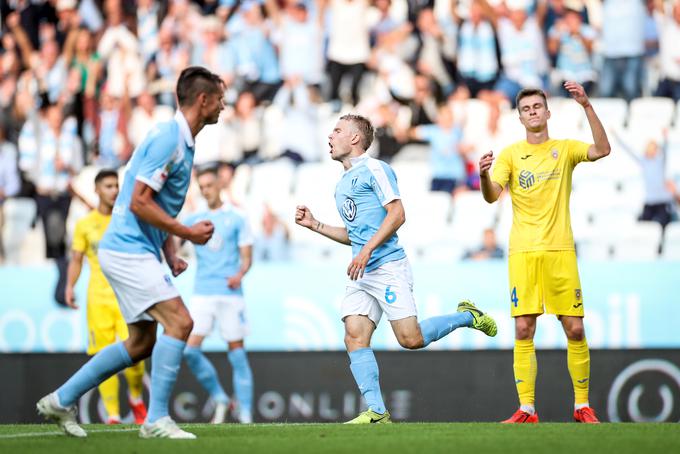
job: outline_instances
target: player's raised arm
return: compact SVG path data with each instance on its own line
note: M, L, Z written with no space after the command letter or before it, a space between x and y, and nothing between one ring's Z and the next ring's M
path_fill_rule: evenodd
M354 258L350 264L347 271L348 276L353 280L363 277L364 271L373 251L392 237L405 222L405 213L403 205L400 199L395 199L385 205L384 207L387 213L380 227Z
M213 224L209 221L201 221L190 227L184 225L176 219L167 214L154 200L155 191L148 185L140 181L136 181L134 187L130 205L130 211L142 220L168 233L190 241L197 244L204 244L209 240L212 235L214 228Z
M490 173L490 169L494 160L493 152L489 151L481 157L479 163L480 185L484 199L489 203L495 202L501 194L503 189L499 184L491 180Z
M586 94L584 89L580 84L570 81L564 82L564 87L577 102L584 108L591 131L594 143L588 150L588 160L595 161L609 155L611 149L606 132L599 118L595 112Z
M351 245L346 228L326 225L315 219L310 210L305 205L299 205L296 207L295 220L296 224L307 228L335 241L347 245Z

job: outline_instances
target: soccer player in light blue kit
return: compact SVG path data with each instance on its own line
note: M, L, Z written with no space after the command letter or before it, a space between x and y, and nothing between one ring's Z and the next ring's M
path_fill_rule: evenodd
M192 439L196 436L180 429L169 415L168 402L181 364L182 356L194 322L161 262L161 250L173 275L177 276L187 268L186 262L176 256L174 236L199 244L205 244L212 237L214 226L210 221L202 221L188 228L175 218L183 206L190 180L194 154L194 138L205 124L215 124L223 107L224 85L220 77L201 67L189 67L182 71L177 83L177 99L179 107L173 120L155 126L136 150L127 168L123 185L114 207L109 227L99 244L98 258L103 272L115 292L121 311L129 330L129 339L111 345L101 350L56 391L42 398L37 405L38 412L48 419L55 421L66 434L77 437L86 437L86 433L76 422L76 403L81 396L114 374L147 357L152 356L150 402L146 422L140 427L140 438ZM163 326L164 332L157 340L157 323Z
M347 269L349 279L341 310L345 328L345 344L349 355L351 372L369 409L347 423L355 424L392 422L381 395L378 366L369 341L383 313L385 313L401 346L410 349L420 349L447 335L457 328L465 326L479 330L490 336L496 336L497 329L495 321L466 300L459 302L456 313L430 318L418 323L414 298L411 268L404 251L398 243L397 230L406 220L394 172L388 164L370 157L366 153L374 137L373 127L367 119L358 115L345 115L340 118L329 137L331 159L341 162L345 170L335 189L336 206L346 226L342 227L328 226L315 219L307 206L298 206L295 215L296 223L340 243L352 246L353 258Z
M229 350L228 357L232 367L233 387L238 405L237 419L242 423L252 423L253 378L244 346L244 337L249 333L245 313L245 306L241 282L251 266L253 237L246 218L242 211L221 200L217 169L208 168L197 173L199 188L209 208L189 216L184 222L189 225L205 220L211 221L215 228L212 238L205 245L195 246L197 265L193 296L190 302L190 312L195 324L184 352L184 357L191 370L216 404L212 423L224 423L230 401L220 383L216 370L200 348L205 337L210 334L216 322L222 338L227 342Z

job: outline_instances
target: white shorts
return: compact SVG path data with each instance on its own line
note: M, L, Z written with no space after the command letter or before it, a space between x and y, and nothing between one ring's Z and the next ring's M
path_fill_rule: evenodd
M349 281L346 288L346 293L342 303L341 309L343 321L348 315L366 315L377 326L383 313L387 315L388 320L398 320L417 315L417 311L413 294L413 278L410 264L407 257L399 260L386 263L371 271L364 273L363 277L355 281Z
M104 274L114 291L123 317L128 324L144 320L152 321L154 319L145 312L154 304L172 299L181 296L174 286L170 277L169 270L152 254L132 254L100 249L98 253L99 263Z
M189 307L190 313L194 321L194 326L191 335L206 336L211 334L215 321L222 338L227 342L232 342L244 339L249 332L249 327L246 319L244 298L239 295L196 295L191 298Z

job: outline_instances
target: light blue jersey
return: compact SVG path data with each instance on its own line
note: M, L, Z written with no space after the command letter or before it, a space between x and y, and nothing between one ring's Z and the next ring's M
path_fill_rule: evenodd
M188 217L183 221L187 225L192 225L200 221L209 220L214 224L214 232L212 238L204 245L194 245L197 259L197 269L193 294L206 296L219 295L243 295L242 288L230 289L227 284L227 278L238 273L241 265L239 248L252 245L253 237L245 216L239 211L225 203L221 208L197 213Z
M160 251L164 242L167 237L167 233L141 220L131 212L129 208L135 182L139 181L149 186L156 192L154 200L169 216L176 217L183 206L190 181L194 155L194 140L186 120L181 112L177 111L173 120L156 125L135 151L127 167L122 187L114 206L110 225L100 243L98 248L133 254L153 253L160 261Z
M378 230L386 217L387 210L383 207L393 200L400 199L395 173L388 164L363 154L359 157L351 159L352 167L345 172L336 186L335 195L336 205L346 227L352 246L353 257L357 255L361 249ZM405 258L405 252L399 244L396 233L374 250L366 267L366 271L371 271L388 262Z

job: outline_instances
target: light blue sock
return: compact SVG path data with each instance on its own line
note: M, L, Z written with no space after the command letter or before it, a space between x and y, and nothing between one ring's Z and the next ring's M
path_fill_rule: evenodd
M468 327L472 326L473 320L472 314L468 312L457 312L452 314L434 317L424 320L420 323L420 327L424 342L423 348L432 342L436 341L444 337L459 327L467 326Z
M350 368L359 389L367 404L368 408L379 414L385 413L386 409L382 397L379 381L379 372L378 365L373 352L371 348L363 348L349 353L350 361Z
M252 413L253 390L254 386L252 373L245 350L242 347L228 352L228 358L232 366L233 374L233 388L241 410L247 413Z
M215 402L228 404L229 399L221 385L216 371L213 365L202 352L200 348L187 346L184 351L184 357L190 369L204 389L208 392L210 396Z
M169 415L168 407L169 399L177 377L181 364L183 354L186 344L185 342L166 335L161 335L158 339L153 349L151 357L152 361L151 384L147 422L152 423L161 418Z
M60 405L68 407L76 403L79 398L89 390L94 388L111 376L128 367L132 366L133 363L129 355L122 342L119 342L108 346L103 349L96 354L61 386L56 392Z

